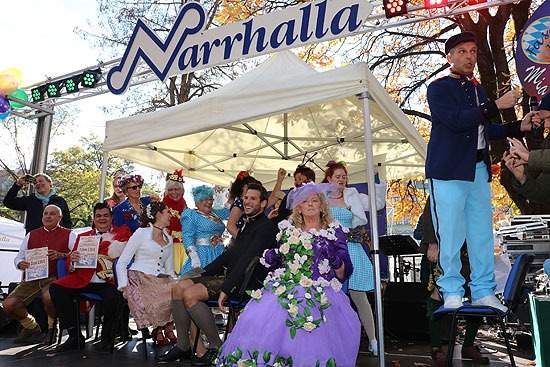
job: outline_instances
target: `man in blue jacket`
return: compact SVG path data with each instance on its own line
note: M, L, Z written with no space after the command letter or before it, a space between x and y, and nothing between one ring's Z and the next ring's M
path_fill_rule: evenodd
M489 120L498 116L500 110L512 108L522 96L518 90L511 90L495 101L488 100L486 93L473 75L477 59L477 48L475 36L470 32L464 32L449 38L445 44L446 59L451 65L450 74L430 84L426 93L432 117L432 127L426 163L426 175L430 182L432 214L439 250L439 263L442 273L436 284L441 287L446 308L459 308L462 304L464 278L461 274L460 248L466 239L470 256L471 276L470 286L473 303L477 305L487 305L503 310L507 310L494 295L495 287L491 199L491 164L489 148L489 141L503 140L508 136L522 137L522 132L531 130L531 117L536 124L541 124L536 112L529 113L523 120L504 124L494 124Z

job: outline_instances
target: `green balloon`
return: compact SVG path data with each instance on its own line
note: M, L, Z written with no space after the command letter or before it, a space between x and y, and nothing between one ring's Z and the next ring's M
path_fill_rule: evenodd
M18 98L22 100L27 101L29 100L27 95L23 90L19 89L14 92L10 94L12 96L16 98ZM20 108L25 107L25 106L19 103L13 101L9 101L10 105L13 108Z

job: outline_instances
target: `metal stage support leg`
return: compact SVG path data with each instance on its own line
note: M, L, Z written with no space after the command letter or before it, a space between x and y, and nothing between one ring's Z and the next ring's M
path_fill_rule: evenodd
M47 161L50 136L53 118L53 115L48 115L37 118L37 123L35 141L33 156L31 164L31 169L30 171L33 175L41 172L45 172Z
M378 229L376 205L375 184L374 162L372 146L372 133L370 116L369 93L365 91L359 95L359 99L362 101L364 125L364 134L366 158L366 164L368 183L368 193L371 209L369 221L373 248L374 270L374 286L376 306L377 336L379 351L379 367L385 367L383 319L382 316L382 301L380 267Z

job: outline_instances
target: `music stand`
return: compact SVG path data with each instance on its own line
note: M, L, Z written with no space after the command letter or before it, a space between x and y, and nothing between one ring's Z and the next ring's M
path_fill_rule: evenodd
M388 235L379 237L379 246L381 251L387 256L393 256L394 260L394 278L396 278L397 258L399 258L400 269L404 268L403 267L401 256L404 255L413 255L419 253L419 246L413 238L409 235ZM400 280L403 281L403 273L401 270L399 273ZM413 273L416 265L413 257Z

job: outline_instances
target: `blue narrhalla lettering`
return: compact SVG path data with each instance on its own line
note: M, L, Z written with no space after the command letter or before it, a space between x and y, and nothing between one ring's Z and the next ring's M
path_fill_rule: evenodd
M139 20L120 64L111 69L107 77L107 84L112 93L119 94L126 90L139 59L142 58L160 80L165 80L169 73L184 72L231 59L235 60L244 56L276 51L283 48L295 47L328 39L328 37L337 36L358 30L364 21L359 15L364 10L363 6L372 9L371 5L347 1L339 7L339 2L330 3L330 11L327 0L304 4L297 10L287 12L286 20L282 15L277 22L268 22L268 15L248 20L228 26L228 34L223 35L220 28L204 31L203 29L206 23L206 11L198 2L186 2L180 11L166 41L162 42L149 27ZM192 37L193 41L189 42L190 36L203 32L203 37ZM191 26L183 25L184 16L185 22L196 23ZM143 50L140 42L146 45L147 50ZM210 35L210 39L205 40Z
M245 27L242 54L247 55L249 54L250 48L255 37L257 37L257 42L255 48L257 52L261 52L266 49L268 44L265 41L266 30L264 27L260 27L252 33L253 18L243 23Z
M363 21L357 19L358 13L358 5L356 4L349 7L345 7L338 11L334 17L331 22L331 30L332 34L337 35L346 29L346 26L348 26L349 31L352 32L359 28L363 22ZM347 10L349 14L343 26L340 26L340 24L342 17Z
M274 30L270 38L270 44L272 48L278 48L284 41L286 38L286 45L291 46L298 37L294 33L295 20L289 20L291 21L284 22L278 25ZM284 26L286 26L286 31L284 35L283 39L279 40L279 35Z

